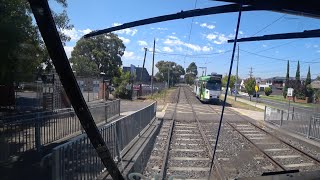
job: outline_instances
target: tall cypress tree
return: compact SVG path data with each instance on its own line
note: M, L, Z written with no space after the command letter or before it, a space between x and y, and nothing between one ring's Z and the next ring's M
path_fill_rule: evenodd
M289 61L288 59L287 65L287 69L286 80L285 84L286 82L286 86L289 80L289 70L290 68Z
M306 79L305 84L307 85L311 84L311 79L310 66L309 67Z
M296 75L295 79L299 81L300 81L300 64L298 60L297 68Z

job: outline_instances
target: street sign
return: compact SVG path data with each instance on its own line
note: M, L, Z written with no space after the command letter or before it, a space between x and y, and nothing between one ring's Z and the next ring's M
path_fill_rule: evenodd
M292 97L293 95L293 90L295 89L291 88L288 88L287 92L287 96Z
M257 84L255 87L255 91L258 92L259 88Z

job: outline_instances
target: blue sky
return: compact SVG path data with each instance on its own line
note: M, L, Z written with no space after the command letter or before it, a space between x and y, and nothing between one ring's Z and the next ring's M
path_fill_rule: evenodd
M116 32L126 45L126 50L125 54L122 58L124 67L132 64L138 66L142 66L144 52L142 47L146 47L152 51L153 39L156 38L156 49L155 62L162 60L174 61L186 68L191 62L195 62L199 66L205 66L208 68L207 73L215 72L223 74L227 73L230 64L232 44L226 42L226 40L234 37L237 17L237 13L224 14L205 16L165 22L132 28ZM67 12L72 24L74 25L74 29L64 32L71 36L72 40L65 45L66 53L69 55L77 40L83 35L91 31L110 27L114 25L150 17L174 13L184 10L189 10L195 7L202 8L224 4L222 3L206 0L155 0L151 1L143 0L136 1L128 0L102 0L84 1L68 0L68 5ZM320 74L320 38L309 39L281 40L254 42L239 43L240 49L239 74L241 78L246 78L252 66L254 76L264 78L276 76L285 76L286 70L286 60L291 60L290 76L295 76L297 60L300 60L302 77L306 77L308 65L311 65L311 73L313 78ZM261 11L257 12L245 12L242 16L240 28L240 37L245 37L255 35L259 35L300 31L320 28L320 20L271 12ZM151 75L152 54L148 52L145 66ZM51 0L51 7L57 11L62 10ZM270 24L270 26L261 31L260 30ZM233 74L235 74L235 65L233 69Z

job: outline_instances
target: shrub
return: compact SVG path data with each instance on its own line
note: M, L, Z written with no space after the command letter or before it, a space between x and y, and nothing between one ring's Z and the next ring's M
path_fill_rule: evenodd
M269 87L265 87L267 88L264 88L265 95L268 96L272 93L272 89Z

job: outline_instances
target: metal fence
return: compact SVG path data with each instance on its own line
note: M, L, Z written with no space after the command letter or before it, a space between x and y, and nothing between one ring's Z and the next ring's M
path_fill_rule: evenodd
M1 151L0 158L0 162L9 160L11 156L17 156L20 154L29 150L40 150L43 146L58 140L68 138L80 133L82 129L79 121L73 109L69 108L67 109L57 110L50 112L45 112L14 116L5 118L0 120L0 145ZM120 100L111 101L111 102L88 105L96 123L102 123L107 121L113 117L120 115Z
M291 131L293 131L305 136L308 138L315 138L320 140L320 114L306 113L297 112L279 109L271 107L266 106L265 109L264 120Z
M93 179L106 170L95 150L91 144L86 134L81 135L66 143L55 148L54 148L51 156L52 160L52 179L58 180L69 179ZM109 149L113 158L118 159L117 157L121 157L122 151L135 137L139 136L139 133L155 118L156 112L156 103L154 103L130 115L123 117L118 120L99 128L99 130Z

